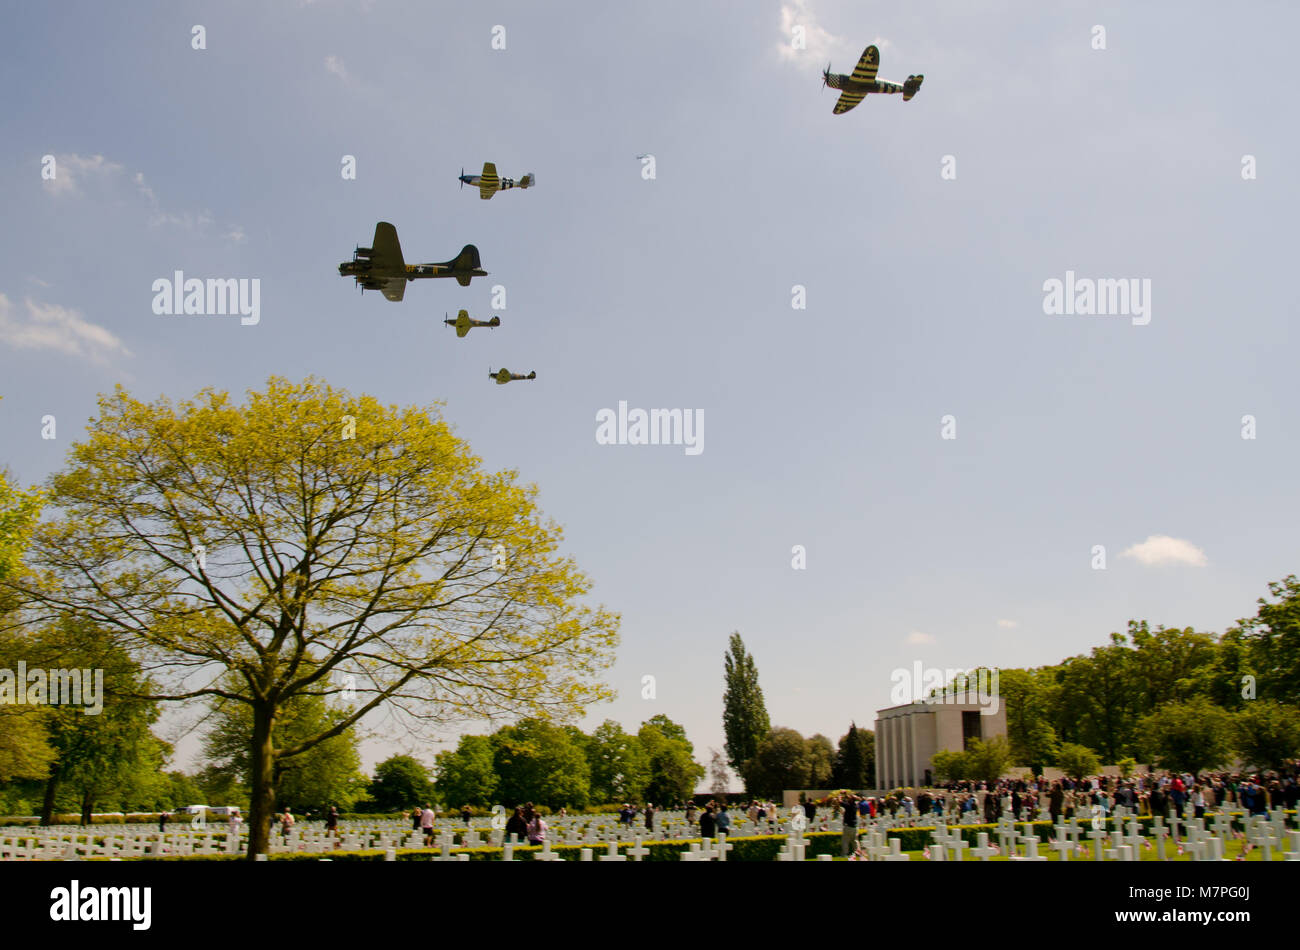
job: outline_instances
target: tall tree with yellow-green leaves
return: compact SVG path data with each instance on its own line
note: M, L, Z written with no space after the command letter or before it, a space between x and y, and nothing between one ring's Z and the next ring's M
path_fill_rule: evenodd
M9 705L0 705L0 783L22 778L44 778L55 755L47 741L46 722L47 710L41 707ZM18 573L22 564L22 556L39 515L41 500L39 492L26 492L16 488L7 472L0 470L0 582ZM11 599L0 589L0 667L12 670L25 655L26 643L25 631L11 628L3 620L11 605Z
M71 446L67 467L48 481L49 503L59 517L34 527L27 560L34 572L9 579L31 621L73 610L110 632L138 659L154 688L148 698L172 701L221 699L250 709L250 857L266 850L276 769L353 726L366 714L381 709L420 726L486 716L567 718L612 695L598 677L613 661L619 617L583 603L591 585L572 560L556 553L563 533L535 507L536 487L519 485L515 471L485 472L467 444L456 438L436 408L396 407L310 379L297 383L274 377L239 406L224 392L205 390L182 403L137 401L121 388L102 398L84 439ZM319 729L277 746L277 721L289 702L301 696L336 697L350 712L323 720Z

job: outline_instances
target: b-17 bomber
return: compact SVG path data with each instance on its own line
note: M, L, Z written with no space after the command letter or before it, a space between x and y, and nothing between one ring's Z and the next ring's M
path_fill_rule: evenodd
M891 94L902 93L904 102L915 96L925 78L922 74L910 75L903 84L877 79L879 64L879 52L875 44L867 47L851 75L831 74L829 64L823 74L824 85L842 91L832 113L838 115L851 110L870 94Z
M395 226L387 222L378 222L371 247L356 247L352 260L339 264L339 273L343 276L353 276L362 289L380 290L389 301L402 301L407 281L421 278L454 277L461 286L469 286L472 277L488 275L482 268L478 249L472 244L465 245L458 256L448 262L411 265L405 264Z
M470 318L467 310L461 309L455 319L448 318L444 320L444 324L455 328L458 338L463 338L468 334L470 329L477 327L495 328L501 325L500 316L495 315L489 320L483 321Z
M481 199L488 200L498 191L502 191L517 187L523 190L535 185L535 174L527 173L516 183L513 179L500 177L493 162L485 162L481 175L466 175L463 168L459 178L462 188L467 184L478 187Z
M537 375L535 371L531 372L526 375L513 373L504 367L496 372L489 369L489 378L494 380L499 385L503 385L512 381L519 380L535 380Z

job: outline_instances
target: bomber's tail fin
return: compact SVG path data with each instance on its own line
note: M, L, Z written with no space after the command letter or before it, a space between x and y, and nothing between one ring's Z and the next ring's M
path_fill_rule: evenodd
M480 269L481 265L480 257L478 249L472 243L464 246L461 252L451 263L452 267L457 270L471 270Z

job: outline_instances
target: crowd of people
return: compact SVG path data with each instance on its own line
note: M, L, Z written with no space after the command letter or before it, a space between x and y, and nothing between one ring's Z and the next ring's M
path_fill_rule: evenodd
M909 824L921 824L938 816L955 825L974 812L977 821L993 823L1006 813L1021 818L1048 818L1054 823L1099 813L1105 818L1119 805L1143 815L1175 815L1177 820L1203 817L1206 811L1221 805L1259 815L1273 808L1295 809L1300 801L1300 762L1293 762L1287 769L1254 773L1143 773L1128 777L1098 776L1077 780L1069 778L1004 780L994 783L963 781L915 790L898 789L889 794L872 796L843 792L817 800L799 795L807 829L827 831L831 820L842 820L842 855L856 853L858 827L882 815ZM788 817L772 800L754 799L734 806L716 798L700 806L694 800L663 805L623 803L617 818L629 828L640 821L653 836L660 811L684 812L686 824L704 839L731 833L734 813L748 818L747 834L779 833ZM529 801L514 808L505 823L504 832L537 847L546 841L548 826L540 811ZM426 805L416 806L408 816L414 830L423 833L425 846L433 846L437 811ZM287 836L295 821L287 807L280 817L281 833ZM326 818L327 830L337 830L338 810L331 806ZM468 804L460 812L468 828L474 813ZM565 808L558 809L558 818L566 817Z

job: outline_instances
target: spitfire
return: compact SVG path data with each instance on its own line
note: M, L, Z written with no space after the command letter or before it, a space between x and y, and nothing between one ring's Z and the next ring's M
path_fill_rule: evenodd
M535 371L531 372L526 375L513 373L504 367L496 372L489 369L489 378L494 380L499 385L503 385L512 381L521 380L535 380L537 375Z
M850 110L860 103L868 94L891 94L902 93L905 102L917 94L924 78L922 74L910 75L903 84L877 79L879 64L879 52L875 44L867 47L851 75L831 74L829 64L823 74L824 85L842 91L832 113L838 115Z
M488 275L482 268L478 249L472 244L465 245L457 257L447 262L407 265L404 261L395 226L387 222L378 222L373 242L370 248L356 247L352 260L339 264L339 273L343 276L353 276L362 289L380 290L389 301L402 301L407 281L421 278L454 277L461 286L469 286L473 277Z
M531 173L526 173L517 183L512 179L499 177L495 164L491 162L485 162L481 175L468 175L464 173L464 168L459 178L462 187L467 184L478 187L481 199L488 200L498 191L502 191L517 187L523 189L535 185L535 176Z
M471 319L467 311L463 309L458 312L457 319L444 319L445 324L456 329L458 338L464 338L472 328L481 327L495 328L501 325L500 317L495 315L490 320L484 321Z

